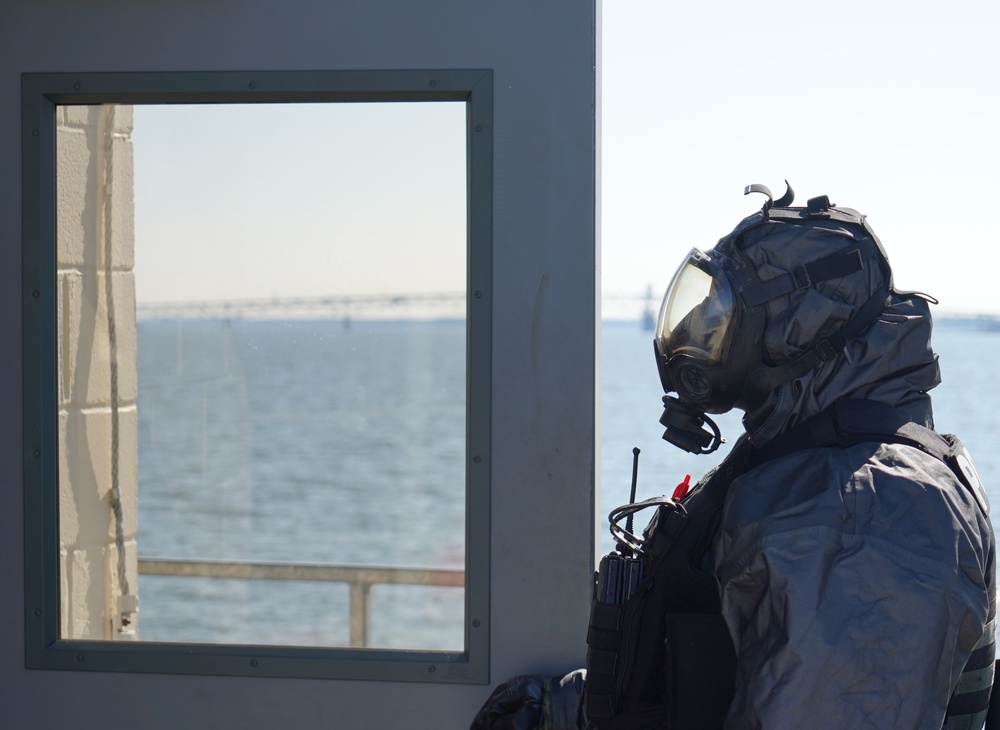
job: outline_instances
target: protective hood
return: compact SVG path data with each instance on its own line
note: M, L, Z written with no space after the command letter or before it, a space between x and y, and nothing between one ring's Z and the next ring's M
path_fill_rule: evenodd
M905 410L915 422L933 429L931 400L927 392L941 382L937 358L931 347L931 320L927 301L919 297L903 298L892 292L889 304L879 318L861 335L848 343L842 356L775 389L757 406L745 412L743 424L751 441L758 446L825 409L838 399L847 398L876 400ZM776 356L792 348L777 345L782 336L791 338L804 328L815 326L817 312L805 309L800 317L786 316L770 324L765 338L773 342Z
M882 312L864 330L848 339L841 352L819 365L769 391L764 398L745 408L743 423L751 441L759 446L843 398L866 398L902 408L917 422L933 428L930 397L926 393L941 381L937 358L931 347L931 319L927 300L921 295L898 293L890 289ZM764 362L776 367L792 361L853 319L868 299L890 283L877 265L866 265L863 269L845 276L805 287L766 302L766 320L761 341ZM818 229L769 223L722 240L717 247L724 253L745 257L761 280L772 280L795 271L803 262L819 259L842 247L846 230L835 221L827 222L829 235L816 235Z

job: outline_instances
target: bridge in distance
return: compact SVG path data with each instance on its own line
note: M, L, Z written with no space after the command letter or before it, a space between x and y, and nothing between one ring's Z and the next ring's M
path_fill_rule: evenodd
M343 319L374 319L447 318L464 317L467 295L462 292L383 294L369 294L299 297L277 297L212 300L158 302L138 302L137 317L141 320L170 319ZM651 314L653 302L649 291L644 294L629 293L605 294L602 298L606 313L621 312L623 318L635 318Z

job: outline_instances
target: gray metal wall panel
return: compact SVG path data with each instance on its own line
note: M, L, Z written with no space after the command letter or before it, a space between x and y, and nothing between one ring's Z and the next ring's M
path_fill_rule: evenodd
M220 727L461 728L489 692L487 687L29 671L23 669L23 539L21 519L20 282L20 76L21 72L421 68L491 68L495 70L494 343L492 638L491 682L524 672L561 672L582 664L593 544L593 494L596 468L595 431L595 63L596 2L428 0L284 0L231 0L208 3L17 0L0 5L0 342L0 700L0 724L10 728L51 727L102 728L117 721L143 728Z

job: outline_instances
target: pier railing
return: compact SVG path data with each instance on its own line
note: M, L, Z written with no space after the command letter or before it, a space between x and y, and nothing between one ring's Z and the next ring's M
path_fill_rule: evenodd
M401 584L443 587L465 587L465 570L448 568L413 568L409 567L296 563L140 558L138 562L139 575L150 575L225 579L340 582L348 584L350 591L349 614L351 647L367 647L370 606L369 597L371 586L381 584Z

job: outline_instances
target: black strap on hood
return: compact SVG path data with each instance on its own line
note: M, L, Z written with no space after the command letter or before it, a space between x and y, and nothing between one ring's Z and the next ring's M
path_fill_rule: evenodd
M817 283L843 277L863 269L865 260L875 252L874 245L869 239L865 239L841 251L797 267L793 271L749 287L739 293L748 309L776 298L811 286Z
M790 206L794 200L795 195L794 191L786 179L786 190L782 197L777 200L773 200L773 195L768 187L762 184L756 183L745 186L744 194L757 193L764 194L768 199L764 206L764 211L772 206L785 207Z
M860 334L883 312L889 301L889 287L883 286L871 296L857 312L855 316L829 337L816 341L811 348L793 360L778 366L764 366L753 371L750 376L751 386L762 392L768 392L838 356L849 341Z

